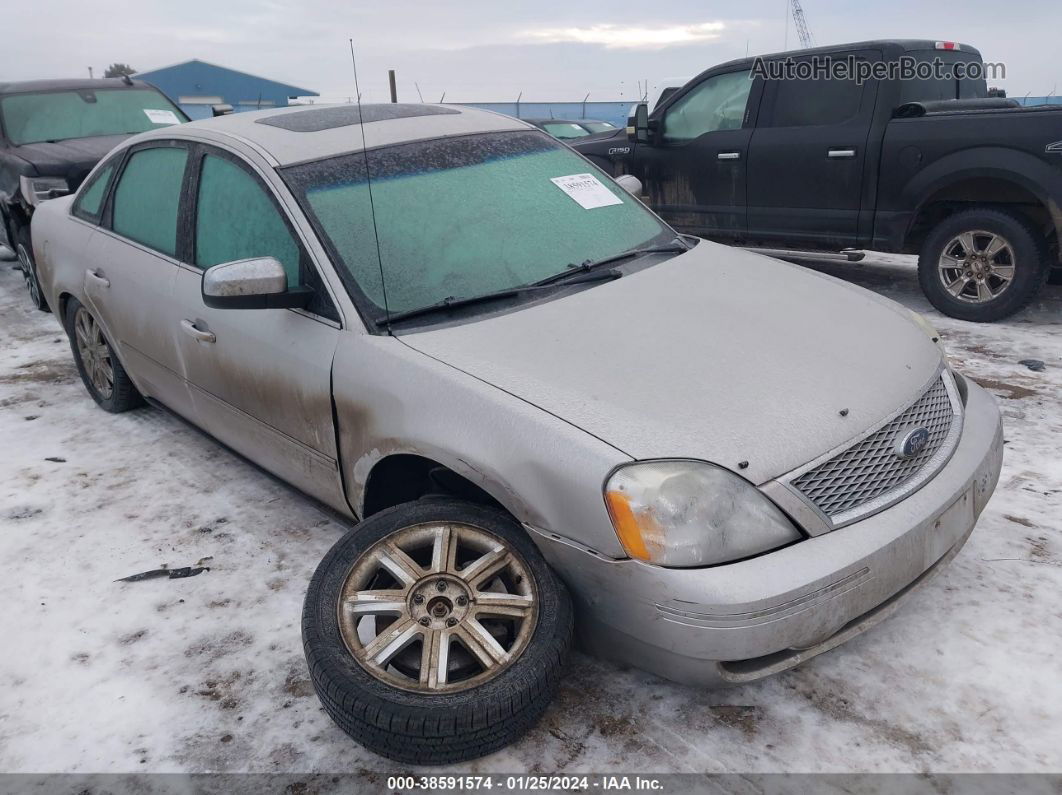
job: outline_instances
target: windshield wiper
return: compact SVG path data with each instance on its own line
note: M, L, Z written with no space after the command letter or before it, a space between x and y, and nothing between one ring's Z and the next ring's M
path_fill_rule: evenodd
M680 253L690 250L688 246L677 238L668 244L633 249L595 261L587 260L578 265L570 264L567 270L548 276L534 283L533 286L542 286L559 283L569 283L578 279L574 278L605 265L644 255L658 253Z
M375 319L376 326L387 326L402 320L483 303L487 303L517 296L524 293L535 292L550 286L552 283L537 283L513 287L475 296L456 298L452 296L422 307L392 313ZM582 278L566 280L564 285L587 283L616 279L623 275L618 270L607 270L591 274L582 274Z

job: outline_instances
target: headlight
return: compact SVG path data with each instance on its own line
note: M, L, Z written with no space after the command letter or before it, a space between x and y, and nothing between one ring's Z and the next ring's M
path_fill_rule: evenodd
M65 179L56 177L31 177L21 176L20 181L21 193L26 202L32 206L36 206L43 201L65 195L69 192L69 187Z
M662 460L636 463L619 467L605 484L605 501L616 532L626 552L633 558L657 565L672 567L697 567L733 561L780 547L800 539L802 535L781 511L752 485L724 469L704 462L681 460Z

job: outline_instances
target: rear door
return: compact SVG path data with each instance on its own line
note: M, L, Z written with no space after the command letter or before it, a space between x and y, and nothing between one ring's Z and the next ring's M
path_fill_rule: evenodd
M746 165L760 81L751 79L750 69L744 69L712 75L687 88L656 117L657 133L653 145L638 144L636 157L627 166L641 180L650 204L664 219L683 231L721 238L741 237L745 231Z
M181 414L190 415L189 397L179 373L178 357L171 321L176 310L172 294L177 268L177 240L182 192L189 152L187 145L173 141L154 141L130 150L113 185L98 231L88 240L83 292L93 314L99 319L109 339L117 346L119 357L141 392L162 402ZM83 220L97 218L106 186L97 179L82 194L74 208Z
M858 225L868 144L877 93L877 81L859 82L854 74L842 79L820 75L807 79L766 80L758 124L751 140L748 170L748 235L750 240L798 243L804 240L828 243L837 248L859 245ZM859 61L879 61L881 55L870 50L850 54ZM810 58L795 60L810 63Z
M331 397L331 367L341 328L339 314L300 238L273 189L253 167L233 152L201 145L195 149L191 166L189 232L174 283L174 295L181 311L174 323L183 369L193 400L197 423L215 437L283 479L340 510L347 510L339 475ZM290 287L305 284L316 291L309 310L271 309L246 310L209 308L201 298L202 271L215 264L270 255L285 265Z

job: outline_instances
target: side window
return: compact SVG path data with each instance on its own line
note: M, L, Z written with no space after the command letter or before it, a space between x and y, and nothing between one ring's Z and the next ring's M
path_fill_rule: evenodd
M856 117L859 113L864 86L853 79L824 79L777 81L773 113L769 127L785 127L831 125L842 123Z
M749 70L713 76L704 81L674 103L667 111L663 120L663 138L665 142L674 143L693 140L706 133L721 130L738 129L742 127L747 103L753 84Z
M170 256L176 256L178 214L184 172L187 160L187 152L184 148L166 147L144 149L134 152L130 157L118 181L112 204L112 229L118 234L145 245Z
M117 164L121 158L116 158L103 167L93 176L91 181L83 187L73 207L73 213L78 217L94 223L99 223L102 209L103 199Z
M256 257L271 256L278 260L286 271L289 287L308 286L315 291L307 310L338 322L339 316L316 271L305 262L303 250L277 206L264 188L249 171L226 158L206 153L202 160L195 215L194 264L203 269L226 262Z
M227 159L208 154L202 159L196 215L195 264L205 269L216 264L255 257L271 256L281 262L287 274L289 288L300 285L300 248L276 206L251 174Z

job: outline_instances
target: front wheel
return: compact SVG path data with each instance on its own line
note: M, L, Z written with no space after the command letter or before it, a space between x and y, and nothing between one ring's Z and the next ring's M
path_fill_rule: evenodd
M28 229L20 227L17 231L16 253L32 303L36 309L46 312L50 309L42 291L37 272Z
M457 500L430 498L384 510L352 529L329 551L311 579L303 614L304 649L314 687L327 713L354 740L385 757L412 764L448 764L480 757L514 742L538 720L552 698L571 644L573 625L570 597L515 519L497 509Z
M947 218L931 231L924 244L919 259L919 281L926 296L937 309L951 317L978 322L989 322L1005 318L1028 304L1040 289L1047 275L1047 251L1044 239L1021 216L990 208L976 208L957 213Z

